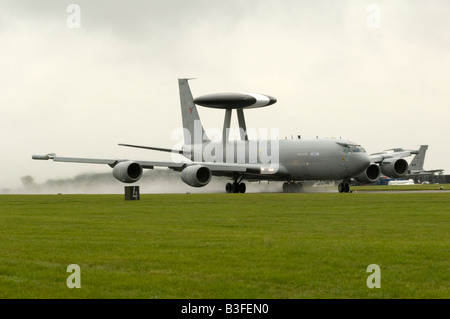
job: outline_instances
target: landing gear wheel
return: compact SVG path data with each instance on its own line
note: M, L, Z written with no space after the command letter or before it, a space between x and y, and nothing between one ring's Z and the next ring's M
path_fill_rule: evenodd
M246 191L246 184L244 183L240 183L237 182L233 183L227 183L225 189L226 187L226 193L245 193Z
M350 187L348 183L341 183L338 185L338 189L339 193L349 193L350 191Z
M302 183L288 182L284 182L282 188L284 193L300 193L303 189L303 185Z

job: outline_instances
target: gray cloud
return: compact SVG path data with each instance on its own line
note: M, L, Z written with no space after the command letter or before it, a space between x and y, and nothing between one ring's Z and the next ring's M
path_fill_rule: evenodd
M357 141L373 152L393 147L413 147L418 144L430 144L425 167L450 169L449 156L445 139L448 134L448 104L450 93L449 23L445 16L450 6L447 1L434 1L432 6L425 1L376 1L381 10L381 29L369 29L366 24L368 1L122 1L2 1L0 8L0 68L0 120L3 150L0 188L17 187L22 176L31 175L41 182L49 178L69 177L82 172L108 172L108 167L77 165L31 161L31 154L49 152L72 156L168 159L163 154L120 148L116 144L122 142L166 147L175 144L170 138L172 130L180 126L178 89L176 79L180 77L198 77L191 85L194 95L226 91L246 91L264 93L277 97L278 103L268 108L247 111L247 125L255 127L279 128L282 137L299 134L306 137L323 136L340 136ZM71 2L81 6L81 29L67 29L67 7ZM205 127L221 127L224 114L213 110L200 109Z

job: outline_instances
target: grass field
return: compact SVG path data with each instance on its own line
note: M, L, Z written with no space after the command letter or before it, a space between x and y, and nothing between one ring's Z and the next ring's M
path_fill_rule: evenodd
M0 195L0 298L276 298L450 298L450 193L437 193L416 194L199 194L141 195L141 201L124 201L123 195ZM66 284L68 264L79 264L81 271L81 288L69 289ZM381 288L369 289L365 283L370 274L365 271L370 264L379 264L381 272Z

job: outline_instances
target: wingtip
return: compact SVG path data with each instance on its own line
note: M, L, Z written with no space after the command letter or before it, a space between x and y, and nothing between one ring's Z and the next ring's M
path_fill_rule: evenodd
M51 153L50 153L46 155L32 155L32 159L35 160L47 160L52 159L57 156L55 155L57 154Z

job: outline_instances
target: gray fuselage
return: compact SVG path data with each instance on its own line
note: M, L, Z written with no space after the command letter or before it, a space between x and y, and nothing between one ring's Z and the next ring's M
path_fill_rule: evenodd
M329 139L280 139L278 140L238 141L229 141L225 146L221 141L204 143L201 148L194 145L188 158L197 162L208 162L252 165L256 168L265 167L268 179L275 180L342 180L349 179L363 172L370 165L370 160L365 150L360 146L345 140ZM267 171L267 167L272 167L271 172Z

